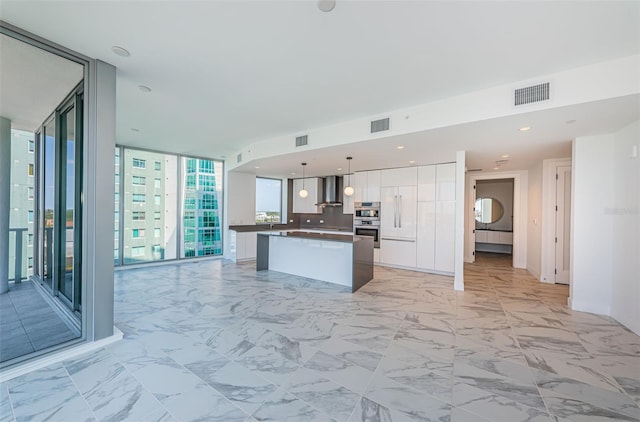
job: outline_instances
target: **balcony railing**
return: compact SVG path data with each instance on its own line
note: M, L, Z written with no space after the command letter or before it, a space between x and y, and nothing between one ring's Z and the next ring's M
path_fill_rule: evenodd
M13 274L9 274L9 281L14 281L15 283L19 283L28 276L28 260L24 258L23 251L24 247L23 246L28 241L24 238L28 235L28 228L9 228L9 238L11 242L12 237L15 239L12 246L10 242L9 249L11 251L13 245L14 254L14 269Z

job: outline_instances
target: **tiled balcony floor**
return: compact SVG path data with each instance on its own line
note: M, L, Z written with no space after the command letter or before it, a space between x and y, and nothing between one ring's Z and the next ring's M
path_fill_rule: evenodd
M69 327L55 310L44 300L31 281L26 281L17 284L11 283L9 292L0 296L0 362L2 362L37 351L71 340L80 336L79 332Z
M272 272L256 273L252 264L238 265L224 261L206 261L116 272L116 324L125 334L124 340L96 352L75 358L0 384L1 420L116 421L332 421L640 421L640 338L609 318L569 310L566 306L568 287L537 283L523 270L514 270L500 260L486 260L466 267L466 292L453 292L450 277L376 267L375 279L354 295L328 284Z

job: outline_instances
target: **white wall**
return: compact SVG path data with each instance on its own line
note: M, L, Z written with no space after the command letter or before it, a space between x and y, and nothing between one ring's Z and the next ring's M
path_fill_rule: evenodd
M610 315L611 293L613 230L611 215L606 212L613 202L613 135L599 135L579 138L573 140L572 195L572 205L570 299L572 308L576 310Z
M255 224L255 218L256 178L255 174L234 172L228 172L227 177L227 190L228 194L227 199L227 221L229 225L251 225Z
M293 140L296 135L307 134L312 141L304 150L309 150L417 132L506 116L624 96L640 92L640 80L637 76L640 72L640 54L595 64L547 75L542 75L531 80L519 81L433 102L387 112L383 114L369 116L319 128L309 128L302 132L261 140L235 152L232 156L243 153L243 163L228 163L229 170L257 159L299 152L294 146ZM512 98L514 89L544 81L550 81L553 88L553 94L550 100L515 108L508 99ZM389 117L392 123L390 130L372 134L370 132L370 121L375 119ZM411 116L410 120L404 117Z
M454 275L454 289L460 291L464 291L464 258L465 232L465 222L466 218L465 213L465 194L466 180L465 176L466 162L466 151L457 151L456 156L456 195L455 240L455 252Z
M225 179L224 200L225 217L224 230L224 257L231 258L232 251L235 252L236 243L236 239L227 228L231 225L255 225L255 209L256 185L255 174L227 171Z
M633 147L640 148L640 120L635 123L623 129L615 134L613 149L613 169L612 176L614 200L605 208L605 212L612 220L612 273L611 278L612 282L611 315L640 336L640 158L631 158Z
M542 246L541 242L542 228L542 162L539 162L528 170L528 197L527 230L527 263L526 268L536 279L540 279L541 267L541 254Z

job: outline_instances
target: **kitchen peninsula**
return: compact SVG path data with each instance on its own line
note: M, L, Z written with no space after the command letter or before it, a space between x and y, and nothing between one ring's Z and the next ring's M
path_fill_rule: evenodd
M257 238L257 250L256 271L271 270L324 281L349 287L353 293L373 279L373 238L366 236L356 236L348 234L328 233L319 233L299 231L271 231L269 232L259 232Z

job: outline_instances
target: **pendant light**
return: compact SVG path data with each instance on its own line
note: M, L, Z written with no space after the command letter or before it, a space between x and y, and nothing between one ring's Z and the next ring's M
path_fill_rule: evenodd
M301 198L305 198L308 196L308 192L305 188L304 186L305 178L305 166L308 164L305 162L302 163L302 170L303 174L302 181L302 188L298 193Z
M352 196L354 193L354 188L351 186L350 181L350 162L352 159L351 155L345 158L348 160L348 171L347 175L348 177L348 181L347 185L344 189L344 195L348 196Z

